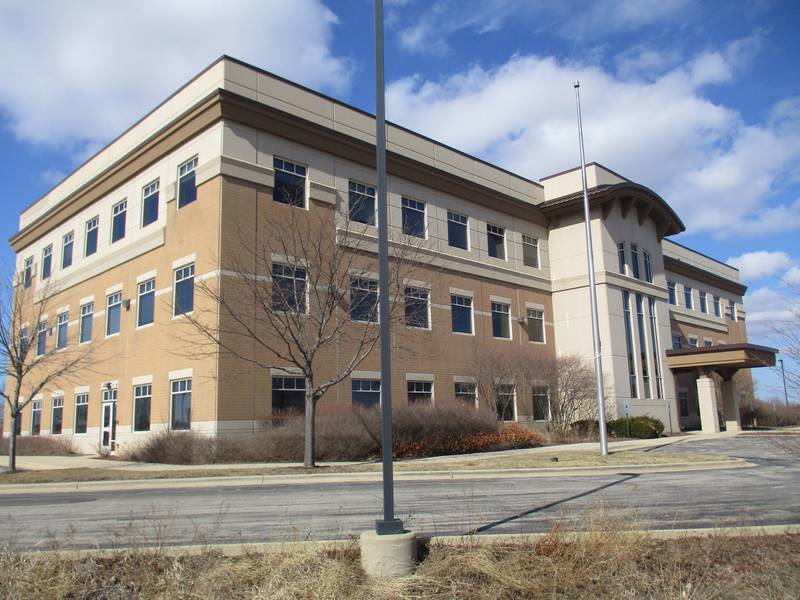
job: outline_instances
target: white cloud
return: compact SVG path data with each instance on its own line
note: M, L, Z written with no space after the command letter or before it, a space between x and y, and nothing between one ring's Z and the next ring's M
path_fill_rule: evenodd
M731 257L725 262L739 269L741 277L745 280L754 280L778 274L787 270L794 263L787 253L782 251L754 251L745 253L737 257Z
M793 266L785 272L781 280L786 284L796 289L800 290L800 266Z
M638 45L629 48L615 57L616 71L620 78L627 79L642 77L648 79L657 77L676 65L679 59L677 51L666 51Z
M761 287L747 294L744 299L748 337L751 341L766 343L775 343L780 340L776 330L783 323L796 319L797 309L797 301L770 287Z
M732 44L718 52L709 51L684 66L677 67L649 81L623 79L594 65L558 61L552 57L518 54L493 70L476 65L437 81L411 76L391 83L387 95L388 116L392 120L534 179L573 166L578 162L572 81L580 79L588 160L596 160L658 191L677 211L692 233L709 232L721 237L746 231L756 235L800 226L798 217L778 221L779 212L792 208L779 206L760 217L781 175L797 167L800 160L800 102L782 101L765 123L747 124L736 110L706 98L702 86L736 75L735 66L727 62Z
M211 0L188 0L121 2L87 0L77 3L54 1L0 3L0 78L0 114L19 139L30 142L70 147L82 155L86 145L104 142L122 131L188 79L225 52L319 89L343 94L349 86L351 67L348 62L331 54L330 39L338 18L318 0L269 1L257 0L231 0L222 5Z

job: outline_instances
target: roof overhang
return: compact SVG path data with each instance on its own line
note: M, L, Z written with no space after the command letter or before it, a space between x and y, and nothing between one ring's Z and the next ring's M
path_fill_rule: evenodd
M738 282L715 274L668 255L664 255L664 266L665 270L679 274L685 275L691 278L706 282L736 294L742 297L746 292L747 286Z
M617 184L597 186L588 190L589 202L592 208L601 207L603 218L607 218L614 201L620 201L624 216L633 210L642 225L648 216L656 223L659 241L666 236L680 233L685 230L685 226L673 209L657 194L647 187L631 182L622 182ZM579 192L552 199L538 205L547 216L554 216L582 210L583 192Z
M777 349L748 343L730 344L716 346L666 351L667 363L672 372L700 371L716 371L721 373L732 372L744 368L773 367L776 363Z

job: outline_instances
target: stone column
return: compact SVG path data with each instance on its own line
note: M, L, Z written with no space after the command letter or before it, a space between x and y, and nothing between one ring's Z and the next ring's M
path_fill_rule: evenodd
M701 424L703 433L716 433L721 432L717 407L717 392L715 383L713 378L709 375L701 374L697 379L696 383Z
M735 384L731 376L723 380L721 386L723 409L723 414L728 432L737 431L741 431L741 422L739 406L739 399Z

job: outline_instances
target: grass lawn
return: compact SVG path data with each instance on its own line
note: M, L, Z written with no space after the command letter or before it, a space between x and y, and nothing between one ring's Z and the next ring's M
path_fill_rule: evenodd
M681 452L653 452L625 451L615 452L604 458L595 451L564 451L548 453L519 453L502 456L467 455L462 458L442 460L433 459L395 462L396 471L451 471L466 470L511 469L637 466L658 465L673 463L697 463L726 459L727 457L709 454ZM121 468L84 468L22 471L12 474L0 474L0 484L27 483L48 483L206 477L306 474L311 473L320 474L378 472L381 468L379 463L319 467L315 469L305 469L301 467L261 466L243 467L239 466L225 469L196 466L167 470L135 470L131 467Z

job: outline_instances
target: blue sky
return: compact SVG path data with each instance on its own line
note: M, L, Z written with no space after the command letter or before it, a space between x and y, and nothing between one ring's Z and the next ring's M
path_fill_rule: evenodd
M581 79L587 156L657 191L678 211L688 228L676 241L740 267L748 290L748 325L752 340L769 344L769 322L786 310L787 282L800 286L800 99L796 59L800 52L800 2L695 2L684 0L596 0L592 2L517 0L386 0L387 118L534 179L578 164L571 80ZM374 104L371 0L232 0L225 3L191 0L113 3L100 0L23 2L10 0L0 6L0 170L6 189L0 232L7 238L16 231L18 212L219 55L226 53L300 82L372 112ZM770 393L775 377L761 373L762 392ZM0 257L8 263L11 251L4 245Z

